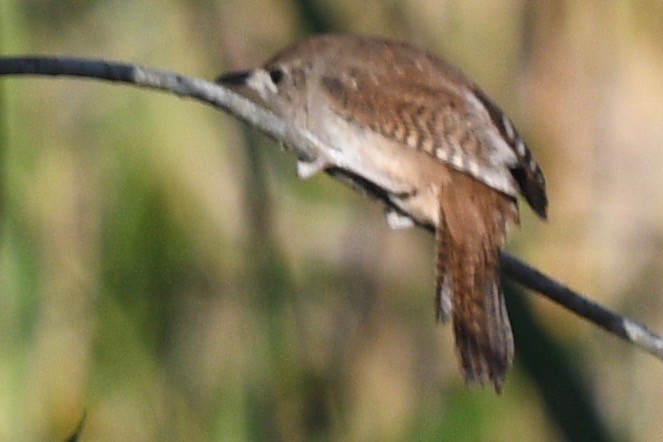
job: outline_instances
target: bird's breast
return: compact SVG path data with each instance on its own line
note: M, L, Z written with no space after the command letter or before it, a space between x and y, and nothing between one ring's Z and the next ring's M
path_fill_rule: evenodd
M320 108L309 114L307 122L308 130L315 135L324 147L326 156L330 159L333 166L360 177L381 189L387 194L391 202L419 223L437 226L438 220L437 188L452 184L448 166L423 152L411 148L407 145L339 115L329 108Z

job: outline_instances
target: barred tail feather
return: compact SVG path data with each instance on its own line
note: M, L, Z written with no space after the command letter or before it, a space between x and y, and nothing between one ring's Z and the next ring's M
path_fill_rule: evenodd
M440 221L437 231L438 263L437 281L438 319L452 317L456 344L462 370L468 384L483 384L491 380L497 391L501 391L507 370L511 365L514 353L513 337L500 284L499 265L499 251L504 241L506 220L517 221L517 213L513 212L512 201L477 181L467 178L473 181L469 186L454 185L452 190L441 189L440 202Z

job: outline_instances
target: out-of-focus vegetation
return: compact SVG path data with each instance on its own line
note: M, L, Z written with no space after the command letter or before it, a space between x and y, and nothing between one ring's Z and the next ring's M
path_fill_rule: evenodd
M0 440L62 440L73 433L85 413L81 440L404 439L427 440L535 440L617 438L652 441L663 434L663 365L541 298L508 291L517 344L516 364L499 398L491 389L466 389L457 370L450 329L433 323L432 239L422 231L389 231L379 207L323 176L303 183L295 179L293 159L267 140L212 109L162 94L83 80L20 77L0 80ZM550 221L543 225L523 204L523 226L512 238L511 249L546 272L661 331L663 321L663 5L659 0L363 1L226 0L222 1L104 1L3 0L0 4L0 53L61 54L102 57L160 67L210 79L224 70L251 66L309 33L330 30L384 35L424 45L461 65L509 112L537 155L549 181Z

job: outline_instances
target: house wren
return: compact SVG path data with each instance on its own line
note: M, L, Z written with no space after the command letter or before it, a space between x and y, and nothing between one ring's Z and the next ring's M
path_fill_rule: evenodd
M298 176L307 178L324 171L385 202L388 222L394 228L420 225L435 229L437 250L435 299L437 320L445 322L452 318L460 365L468 384L492 382L499 393L513 358L514 344L499 277L499 252L504 243L507 225L520 223L516 197L523 196L538 215L545 219L547 203L544 177L533 156L511 122L473 81L447 62L422 49L382 39L354 36L324 35L312 38L283 51L261 68L220 76L217 81L273 111L290 125L303 129L314 137L321 148L318 157L297 163Z

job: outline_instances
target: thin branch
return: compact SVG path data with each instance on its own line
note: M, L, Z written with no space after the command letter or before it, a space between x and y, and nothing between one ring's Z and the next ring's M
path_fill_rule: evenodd
M322 148L313 135L300 128L289 126L273 112L259 106L248 99L223 87L204 80L182 76L166 71L145 68L134 65L89 59L57 57L0 57L0 75L29 75L74 76L126 83L142 87L160 90L201 101L226 111L287 145L299 159L313 160L317 157ZM638 346L663 360L663 338L649 330L646 326L623 316L570 289L513 256L502 252L502 271L507 276L528 288L540 293L606 330Z
M614 334L637 345L650 353L663 360L663 338L650 330L644 325L626 317L599 304L591 299L576 292L551 278L524 262L502 251L501 257L503 273L513 280L534 291L541 293L550 299Z

